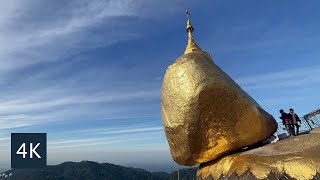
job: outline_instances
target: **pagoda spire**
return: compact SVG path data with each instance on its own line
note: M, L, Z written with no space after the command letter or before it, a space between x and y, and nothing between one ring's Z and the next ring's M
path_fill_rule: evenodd
M190 14L188 10L189 9L186 9L187 19L188 17L187 21L187 25L186 30L188 34L188 43L185 51L184 54L187 54L191 52L198 51L202 51L200 47L198 46L193 37L194 27L192 25L190 18Z

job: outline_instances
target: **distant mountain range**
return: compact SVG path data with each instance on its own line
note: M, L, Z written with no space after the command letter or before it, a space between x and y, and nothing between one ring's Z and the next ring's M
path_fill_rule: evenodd
M178 180L178 172L176 171L170 174L165 172L150 172L143 169L137 168L125 167L117 165L106 163L100 163L89 161L83 161L81 162L66 162L58 165L48 166L44 169L16 169L10 170L0 174L0 180L43 180L45 179L52 180L56 179L61 180L83 180L87 179L94 180L146 180ZM196 179L196 172L197 168L179 169L179 179L190 180Z

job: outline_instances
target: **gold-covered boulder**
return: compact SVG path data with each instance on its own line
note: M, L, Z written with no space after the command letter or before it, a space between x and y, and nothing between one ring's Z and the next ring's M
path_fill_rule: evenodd
M192 37L193 28L188 17L187 30L189 38L188 45L184 54L178 60L168 67L162 85L161 105L163 125L173 159L179 164L190 166L212 160L222 155L256 143L265 139L272 135L277 130L277 124L273 117L261 108L257 102L253 99L234 81L220 68L214 64L213 60L209 54L201 50Z
M270 144L261 147L235 154L226 156L213 161L201 164L198 170L197 175L199 180L226 179L233 177L233 179L297 179L301 180L316 179L315 176L319 177L320 169L320 129L319 129L308 134L292 137ZM253 178L243 178L247 172L252 173ZM272 178L274 174L278 176L278 178Z

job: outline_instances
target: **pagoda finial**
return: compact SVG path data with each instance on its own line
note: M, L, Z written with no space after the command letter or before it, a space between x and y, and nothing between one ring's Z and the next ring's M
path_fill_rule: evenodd
M186 27L187 32L191 31L191 34L194 30L194 29L191 23L189 10L187 9L186 8L187 19L188 17L187 24L187 29Z
M190 14L188 9L186 9L187 18L188 18L187 22L187 26L186 28L188 35L188 44L184 53L185 54L196 51L201 51L200 47L197 45L194 39L192 34L194 30L194 29L191 22L190 18Z

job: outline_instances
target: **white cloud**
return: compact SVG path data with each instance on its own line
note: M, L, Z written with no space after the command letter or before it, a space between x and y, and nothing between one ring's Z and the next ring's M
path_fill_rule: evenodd
M1 5L2 9L9 9L0 12L0 31L2 32L0 35L0 71L7 71L45 61L60 60L65 56L85 50L92 47L109 45L119 41L133 38L137 36L126 29L118 29L114 31L120 23L112 21L112 17L123 16L131 16L135 14L130 9L130 1L93 1L85 2L71 1L64 4L53 4L49 2L44 3L39 1L34 0L29 2L13 1L2 1ZM111 31L107 33L97 35L89 32L89 29L100 23L106 23ZM52 9L45 6L53 5ZM48 10L48 12L43 12L43 9ZM87 44L83 47L81 44Z
M70 139L64 139L51 141L48 143L52 145L63 144L82 143L93 142L106 141L111 140L122 139L126 139L131 137L140 136L152 135L156 134L157 135L163 133L163 127L157 126L147 126L146 128L144 124L140 124L133 127L127 127L117 128L119 127L113 128L101 128L89 129L70 131L64 132L67 134L79 135L83 137L82 138ZM85 136L90 137L90 135L96 135L98 134L112 134L111 136L107 136L91 138L84 138L87 137ZM138 132L140 133L135 133Z
M52 149L64 149L78 147L85 147L106 145L120 143L132 141L144 140L149 139L153 139L149 137L141 137L139 138L131 138L119 139L119 138L112 140L104 141L94 142L94 141L82 143L70 144L63 145L57 146L50 146L50 144L49 143L49 148Z
M247 77L243 77L236 80L238 83L246 89L252 89L271 88L275 88L298 87L302 87L309 84L316 83L320 82L320 78L318 78L320 75L320 66L311 66L313 67L296 68L288 69L284 69L283 71L271 73L262 74L254 75Z
M158 89L153 91L145 92L144 91L132 92L126 92L110 93L102 94L84 95L80 95L60 96L62 97L56 96L51 96L51 94L48 94L43 97L39 97L37 96L29 98L17 99L12 100L3 102L0 102L0 114L5 114L21 112L30 112L34 111L45 110L61 106L76 105L95 103L104 103L121 101L126 100L130 100L140 98L150 98L156 97L159 93Z
M116 134L131 133L143 132L156 131L162 130L163 132L163 127L149 127L145 128L140 128L132 129L118 130L110 131L100 132L100 134Z
M0 102L0 129L8 129L21 127L35 125L41 123L49 123L53 121L61 121L69 119L78 118L84 115L94 118L98 116L102 119L106 117L111 118L114 113L121 112L125 107L121 108L113 105L104 105L103 112L99 112L102 107L95 107L100 103L111 103L113 104L125 101L129 102L135 100L142 99L153 99L158 96L159 92L155 91L146 92L142 91L132 92L105 93L105 94L77 95L70 96L67 94L48 94L39 92L40 96L36 96L36 93L24 98ZM94 113L91 112L93 109Z
M38 63L57 60L63 60L65 57L85 51L91 48L106 46L122 41L136 38L140 35L134 29L134 20L124 20L123 17L134 17L138 18L155 17L151 15L163 16L165 11L172 11L177 3L171 3L170 9L165 6L169 1L158 3L150 3L144 0L132 1L134 0L103 0L81 1L72 0L64 2L31 0L22 1L12 0L0 1L0 72L6 72ZM106 30L98 33L91 31L97 27L102 27Z
M73 69L73 62L83 60L73 59L69 61L69 57L73 56L97 47L106 47L122 41L132 40L141 36L136 25L142 19L155 18L169 16L170 12L174 12L178 3L167 0L159 2L152 2L145 0L103 0L83 1L73 0L61 2L57 1L27 0L23 1L14 0L0 1L0 131L1 151L0 155L1 162L8 157L10 132L33 131L51 130L51 125L59 126L60 130L53 130L52 134L56 133L57 137L53 142L49 141L49 145L59 148L85 147L89 142L92 148L96 145L117 144L155 139L159 137L163 138L162 128L157 126L138 126L127 128L121 128L110 130L108 135L103 135L105 128L87 132L88 137L82 137L80 132L74 136L70 135L72 127L61 128L65 122L87 120L88 125L96 126L93 121L100 119L107 121L123 117L129 118L138 117L144 117L154 113L147 110L154 105L140 103L156 99L159 100L160 90L156 85L149 82L141 82L138 86L133 77L118 76L124 70L122 67L94 68L87 67L64 76L63 72L68 72ZM63 137L64 132L75 139L58 139ZM96 136L106 136L102 138Z
M163 130L163 127L159 126L155 126L157 125L153 122L151 123L136 124L130 125L125 125L125 127L122 126L116 127L99 128L81 129L73 130L64 132L64 133L68 133L75 134L73 133L80 134L100 134L106 132L110 132L110 134L123 134L135 132L143 132L154 131ZM137 117L140 118L142 117Z
M164 131L158 131L164 129L161 127L145 127L144 128L142 124L142 128L136 127L138 128L123 128L120 130L110 130L94 129L89 132L84 133L83 131L73 131L72 135L73 134L77 136L77 138L69 139L64 139L54 138L57 140L50 141L49 139L48 146L50 149L79 147L83 147L99 145L115 144L119 143L135 141L139 141L141 142L147 140L153 140L161 138L164 136ZM110 134L110 136L97 137L89 138L91 135L102 134ZM119 129L117 128L110 128L113 129ZM68 134L71 132L67 132Z

